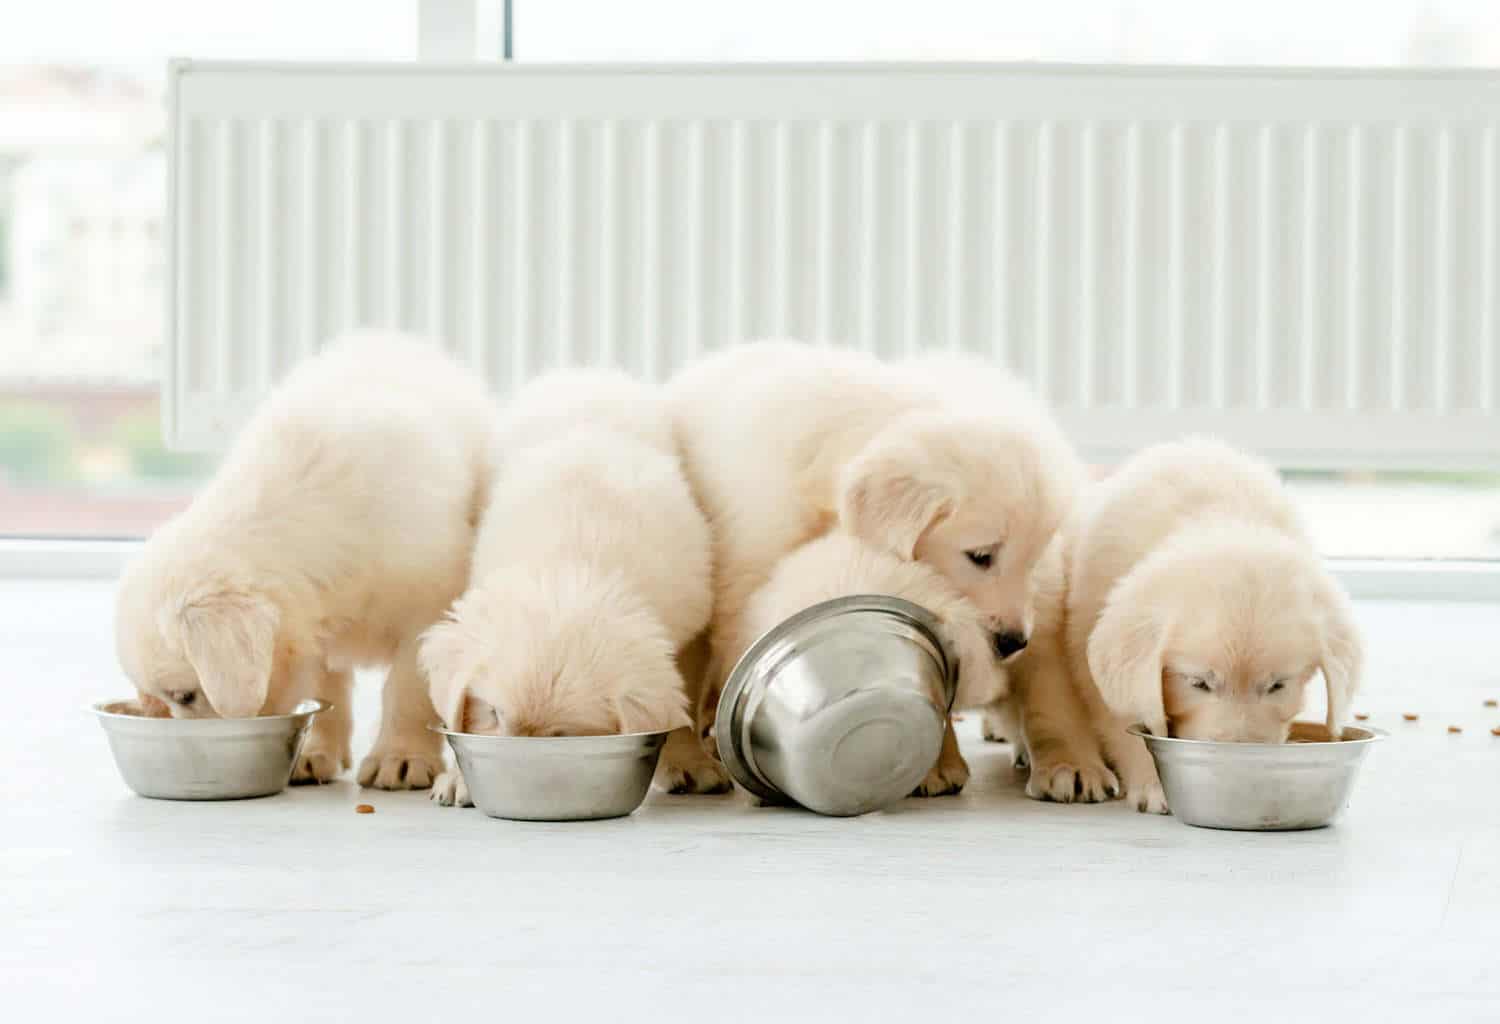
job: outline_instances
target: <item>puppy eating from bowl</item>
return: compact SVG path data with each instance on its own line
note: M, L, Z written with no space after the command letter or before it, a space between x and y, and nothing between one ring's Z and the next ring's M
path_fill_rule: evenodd
M352 671L360 666L388 665L379 735L358 771L359 783L385 789L425 788L442 765L441 741L426 729L433 715L416 661L417 640L462 590L488 476L495 408L479 378L424 339L356 331L298 366L259 408L192 506L158 530L124 574L117 596L116 641L121 666L136 686L145 714L178 718L244 718L287 713L309 696L333 705L315 719L292 776L294 782L329 782L350 765Z
M679 468L663 418L658 432L648 429L654 417L665 417L652 392L622 375L575 371L570 385L541 381L540 390L581 404L555 421L570 424L558 433L539 428L534 416L554 417L525 399L502 432L496 480L476 541L469 589L423 638L420 657L439 716L452 731L514 736L583 736L675 730L690 724L685 689L677 661L680 652L706 627L710 608L709 532ZM440 776L431 796L440 803L467 805L471 800L457 768ZM592 415L586 396L612 394L611 415ZM622 430L618 414L632 406L642 430Z
M1138 722L1158 736L1233 742L1285 743L1311 680L1321 673L1326 691L1326 728L1338 736L1361 676L1362 644L1348 597L1323 566L1292 501L1270 466L1216 441L1190 440L1146 449L1097 486L1061 532L1055 567L1065 604L1047 627L1058 635L1037 651L1052 650L1065 663L1047 685L1025 684L1029 741L1047 722L1089 720L1136 809L1160 813L1168 811L1157 773L1143 742L1125 731ZM1075 700L1084 706L1083 716L1065 706Z

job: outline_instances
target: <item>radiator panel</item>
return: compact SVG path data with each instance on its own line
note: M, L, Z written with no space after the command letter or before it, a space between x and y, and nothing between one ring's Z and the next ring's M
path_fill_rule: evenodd
M1493 75L920 66L573 68L178 65L173 76L173 299L167 397L170 440L181 447L218 447L285 370L346 326L392 326L430 333L471 362L502 395L548 366L605 362L661 379L700 353L776 334L897 357L925 348L970 350L1013 366L1050 399L1084 450L1103 457L1186 432L1214 432L1289 464L1494 466L1500 459L1496 362L1496 117L1500 83Z

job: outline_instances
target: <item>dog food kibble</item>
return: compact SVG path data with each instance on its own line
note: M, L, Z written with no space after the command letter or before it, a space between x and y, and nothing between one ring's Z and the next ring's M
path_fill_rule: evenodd
M1447 730L1449 734L1457 734L1462 732L1462 727L1454 725L1450 725Z
M1368 713L1355 713L1354 717L1356 720L1363 721L1368 720L1370 716Z
M1500 702L1495 699L1487 699L1482 703L1486 707L1492 708L1500 706Z
M355 812L359 814L370 814L374 812L374 806L367 804L360 804L355 806Z
M1415 713L1403 713L1402 718L1409 722L1418 720L1419 715Z
M1496 736L1500 736L1500 725L1491 729L1491 734Z

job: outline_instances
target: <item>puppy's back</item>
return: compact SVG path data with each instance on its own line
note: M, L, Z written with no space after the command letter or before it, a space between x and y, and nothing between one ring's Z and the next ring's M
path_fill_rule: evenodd
M1209 524L1240 524L1279 533L1300 544L1309 543L1299 512L1269 464L1214 439L1197 438L1149 447L1097 485L1078 514L1069 541L1069 630L1077 646L1092 628L1111 588L1145 557L1176 535Z
M587 423L550 440L508 453L482 522L474 556L473 575L476 582L495 569L517 564L544 565L560 561L583 562L603 574L618 574L628 580L659 615L680 648L707 625L711 601L711 558L708 526L694 500L675 457L635 438Z

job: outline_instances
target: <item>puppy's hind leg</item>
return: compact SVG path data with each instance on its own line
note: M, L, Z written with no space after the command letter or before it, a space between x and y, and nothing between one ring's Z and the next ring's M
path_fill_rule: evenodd
M310 694L332 706L315 717L291 777L292 784L330 782L351 765L351 741L353 724L352 707L353 672L346 670L335 671L313 664L306 670L314 677Z
M427 727L438 722L417 659L418 637L412 636L401 642L386 678L382 694L382 716L380 728L374 747L361 763L358 774L359 785L388 790L427 789L443 769L441 736Z
M982 708L982 737L986 742L1009 743L1013 749L1013 765L1018 769L1027 769L1030 764L1016 698L1001 699Z

